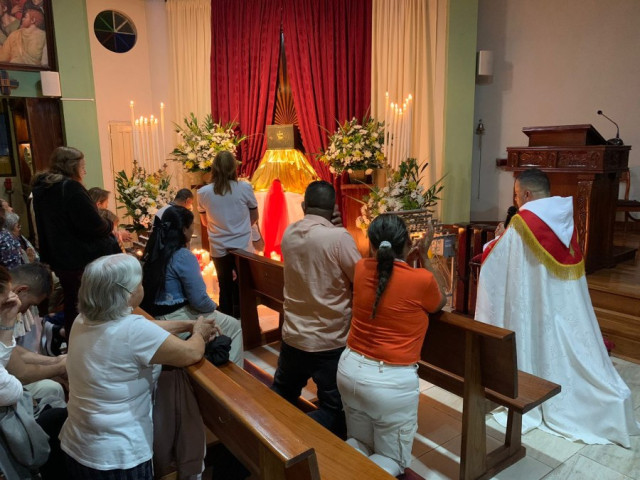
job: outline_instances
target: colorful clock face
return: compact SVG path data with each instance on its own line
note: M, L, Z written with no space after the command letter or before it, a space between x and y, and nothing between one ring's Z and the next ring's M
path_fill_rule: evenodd
M135 45L137 37L135 26L132 20L123 14L119 12L111 10L106 10L99 13L96 17L94 23L94 32L98 40L104 47L113 52L118 53L125 53L132 49Z

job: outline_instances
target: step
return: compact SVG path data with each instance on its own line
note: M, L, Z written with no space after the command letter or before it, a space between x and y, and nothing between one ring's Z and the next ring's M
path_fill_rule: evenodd
M635 361L640 361L640 317L619 312L596 307L594 310L600 326L603 336L615 344L612 354Z
M630 295L626 293L618 293L590 287L589 291L594 308L606 309L606 310L618 312L634 316L640 315L640 296Z

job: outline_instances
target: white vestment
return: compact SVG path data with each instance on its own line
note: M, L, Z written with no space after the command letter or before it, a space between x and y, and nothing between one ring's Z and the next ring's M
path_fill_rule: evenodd
M630 448L630 435L640 434L640 425L635 419L630 390L615 369L606 351L590 298L584 270L572 279L561 278L540 262L540 252L531 248L531 236L525 238L526 223L519 217L506 231L488 255L480 270L475 319L514 331L516 335L518 369L562 385L562 392L523 417L523 432L536 427L574 441L580 440L588 444L614 443ZM574 228L572 198L551 197L529 202L520 209L532 212L549 227L565 247L569 247ZM495 416L500 423L506 423L506 414Z

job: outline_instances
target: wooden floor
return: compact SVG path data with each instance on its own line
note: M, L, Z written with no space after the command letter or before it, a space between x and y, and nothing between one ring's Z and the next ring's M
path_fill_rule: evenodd
M626 261L619 264L614 268L600 270L587 276L592 303L604 337L614 342L616 346L612 354L640 364L640 254L636 253L635 259ZM628 233L616 232L615 245L622 245L635 248L640 248L640 232Z

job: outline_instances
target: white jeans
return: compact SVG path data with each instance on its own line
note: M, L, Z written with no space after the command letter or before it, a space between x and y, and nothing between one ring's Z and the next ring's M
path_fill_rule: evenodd
M196 320L200 315L207 319L214 319L218 327L219 325L222 334L230 337L232 341L229 356L230 361L244 369L243 337L240 321L233 317L222 313L216 310L209 313L204 313L198 312L188 306L184 306L169 314L155 317L158 320ZM186 334L179 334L181 338L186 337Z
M398 366L370 359L346 347L342 355L338 366L337 381L345 412L348 438L347 443L354 447L392 475L399 476L410 463L413 439L417 429L417 419L419 395L419 384L416 365Z

